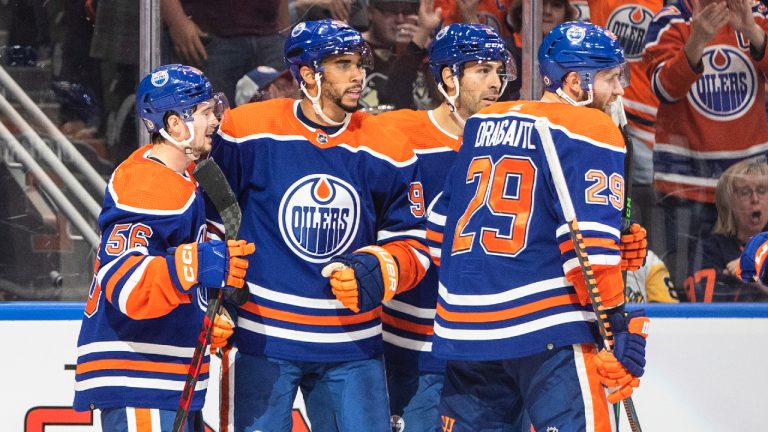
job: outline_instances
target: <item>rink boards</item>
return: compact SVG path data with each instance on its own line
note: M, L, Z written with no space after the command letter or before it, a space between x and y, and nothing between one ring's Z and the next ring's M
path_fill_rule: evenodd
M764 365L768 355L768 304L732 305L700 304L646 305L652 323L648 346L648 368L634 399L643 429L647 431L695 431L763 430L768 422L768 411L764 406L764 389L768 388L768 368ZM71 410L77 337L84 305L80 303L0 303L0 330L5 348L0 365L0 402L0 430L32 432L100 432L98 413L79 413ZM204 418L213 431L217 431L218 375L212 372ZM308 425L301 400L297 400L294 412L294 432L307 431ZM214 357L210 370L218 370L219 365ZM630 430L625 423L620 430Z

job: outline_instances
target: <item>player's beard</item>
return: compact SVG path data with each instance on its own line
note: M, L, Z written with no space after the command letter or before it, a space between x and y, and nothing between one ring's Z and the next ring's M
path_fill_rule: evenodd
M346 90L339 93L335 88L331 88L328 95L331 102L343 110L348 113L353 113L359 109L360 105L360 100L359 97L357 101L354 105L344 103L343 98L346 92Z

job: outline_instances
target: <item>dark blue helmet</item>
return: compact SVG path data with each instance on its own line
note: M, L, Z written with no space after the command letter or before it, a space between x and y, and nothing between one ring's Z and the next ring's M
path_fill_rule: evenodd
M554 92L562 86L562 80L568 72L576 72L580 75L582 88L587 91L594 80L594 76L598 71L622 66L621 78L623 87L629 84L629 71L624 56L623 51L614 34L595 24L583 22L564 22L553 28L544 38L538 50L538 56L539 66L545 88L549 91Z
M165 127L164 120L166 113L172 112L188 122L191 118L197 104L211 100L214 96L211 84L201 71L195 68L178 64L160 66L142 79L137 88L136 95L136 105L137 113L150 133L158 132Z
M505 67L504 75L507 81L515 80L516 72L514 64L503 40L491 27L480 24L452 24L441 29L436 36L429 49L429 66L434 79L438 85L442 84L441 69L446 66L452 69L454 76L460 76L460 65L472 61L501 61Z
M294 27L284 45L284 52L285 62L298 83L302 82L299 72L300 66L308 66L317 73L323 73L322 61L329 56L336 55L357 53L361 55L364 68L372 66L372 59L369 47L359 32L345 23L337 20L325 19L327 20L301 22Z

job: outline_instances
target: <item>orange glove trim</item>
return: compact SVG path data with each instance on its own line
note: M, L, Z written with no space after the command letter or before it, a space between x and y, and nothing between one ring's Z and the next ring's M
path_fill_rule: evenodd
M383 247L375 246L366 246L355 251L355 253L364 252L374 255L379 261L383 281L384 291L382 302L385 302L393 298L394 295L398 292L399 282L399 271L398 264L393 256L388 250Z
M245 276L249 263L246 259L238 258L250 255L255 252L255 247L254 243L249 243L244 240L228 240L227 243L229 258L229 265L227 274L226 285L231 287L242 288L245 284Z
M621 271L636 271L642 266L647 255L647 230L638 224L631 224L622 235L619 247L621 251Z
M210 348L211 354L215 354L220 349L225 347L228 343L228 339L234 332L234 324L230 318L222 314L216 314L214 321L211 335Z

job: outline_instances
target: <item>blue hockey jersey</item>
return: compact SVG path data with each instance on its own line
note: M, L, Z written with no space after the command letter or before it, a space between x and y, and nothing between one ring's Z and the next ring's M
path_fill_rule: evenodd
M246 279L251 299L237 311L236 343L240 351L252 355L265 355L282 359L317 361L343 361L369 358L382 352L380 308L357 314L343 306L333 295L328 279L321 275L321 269L334 256L352 252L364 246L376 244L386 247L398 261L400 272L400 291L413 287L423 276L429 266L429 257L425 242L423 204L412 195L412 188L420 182L415 154L407 147L405 137L374 117L360 112L352 114L338 130L331 135L298 119L299 100L278 99L241 106L228 112L214 141L212 156L223 169L238 199L244 216L239 237L256 244L256 252L250 256Z
M551 130L593 266L618 272L620 258L618 246L624 197L623 165L625 149L619 130L604 113L594 109L561 104L528 101L499 103L480 111L467 122L462 146L442 194L430 212L428 224L430 247L440 247L440 282L432 352L439 357L460 360L493 360L517 358L572 344L597 341L597 329L591 307L580 305L573 286L565 276L579 272L578 263L538 136L532 125L538 117L547 117L552 124Z
M438 276L438 267L432 265L427 272L423 280L413 289L400 294L384 304L382 309L383 335L385 346L385 357L390 366L404 368L409 371L442 372L445 366L444 360L438 359L431 354L434 317L437 300ZM378 118L396 127L408 136L409 144L418 158L422 181L418 192L423 198L427 210L442 189L449 170L452 165L460 144L460 138L441 129L433 117L432 111L418 111L405 109L378 114Z
M166 262L167 249L181 244L203 241L206 233L204 204L190 170L181 174L148 157L152 147L148 145L137 150L115 170L109 182L98 224L102 234L92 282L78 341L78 354L76 371L74 409L81 410L127 407L143 407L173 410L177 409L207 304L206 292L196 290L194 295L181 293L173 286ZM209 360L206 356L191 406L192 411L202 409L208 380Z

